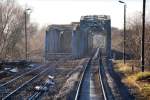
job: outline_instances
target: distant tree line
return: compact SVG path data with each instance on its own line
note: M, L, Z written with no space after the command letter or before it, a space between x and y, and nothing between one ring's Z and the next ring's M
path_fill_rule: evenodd
M14 60L15 59L24 59L25 55L25 41L24 37L25 31L25 20L24 9L20 6L13 0L0 0L0 60L10 59ZM41 46L39 46L37 44L37 43L33 41L33 37L34 39L36 37L38 41L38 38L41 38L36 36L38 36L37 34L41 32L41 30L38 30L38 25L35 23L31 23L29 20L29 15L27 18L28 21L27 22L28 43L28 45L29 51L28 49L28 54L30 57L30 52L36 51L38 50L36 49L41 50L44 48ZM35 46L33 47L33 45L36 45L38 46Z
M135 16L132 16L128 19L127 24L128 22L127 26L126 39L126 50L131 53L133 54L135 60L139 60L140 62L141 58L141 45L142 29L142 13L138 12L133 15ZM146 65L150 65L150 22L148 18L146 18L145 33L145 59Z
M139 62L140 65L141 57L141 45L142 29L142 13L138 12L135 12L134 14L129 17L128 16L127 23L127 29L126 36L125 49L127 54L131 54L133 60L135 60ZM112 27L112 49L118 52L123 52L123 29L120 30L120 29ZM150 66L150 22L149 15L150 17L149 13L146 18L145 33L145 64L146 66ZM120 54L121 58L123 54L120 53L121 55Z

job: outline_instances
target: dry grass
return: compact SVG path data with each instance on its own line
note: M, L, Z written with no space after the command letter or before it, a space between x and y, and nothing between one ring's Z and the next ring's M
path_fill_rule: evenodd
M65 100L67 99L69 95L71 95L73 89L74 89L77 79L78 81L80 71L81 71L83 66L81 66L85 63L86 59L81 59L83 60L79 59L81 60L60 60L60 62L55 62L57 63L55 67L56 69L55 73L54 77L55 75L55 80L56 84L54 89L54 93L52 89L52 94L50 91L46 96L45 95L43 100Z
M117 62L115 65L115 70L120 73L126 75L130 74L134 71L132 71L132 66L131 68L129 63L123 64L123 62Z
M122 81L123 82L129 87L133 89L138 93L135 94L139 95L136 97L143 96L144 99L145 100L150 100L150 72L146 71L148 72L138 72L140 71L136 70L136 67L134 71L132 71L131 63L124 64L121 62L117 61L116 63L115 61L115 71L120 73L123 74ZM141 99L137 98L135 99L139 100L143 100L143 99L139 98Z
M143 80L147 81L150 80L150 72L139 72L136 76L136 80L138 81Z

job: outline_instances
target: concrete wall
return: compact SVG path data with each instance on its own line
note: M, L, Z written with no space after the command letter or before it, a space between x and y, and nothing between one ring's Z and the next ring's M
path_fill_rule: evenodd
M84 53L85 49L84 51L85 47L85 41L84 37L85 39L83 32L82 34L79 28L79 26L77 26L76 29L75 28L72 32L72 56L75 58L79 58L83 57Z
M48 54L57 53L71 53L72 51L71 42L72 44L72 30L70 26L66 25L53 25L49 26L46 32L45 43L45 58L48 59L52 56L50 55Z
M80 40L79 35L80 35L80 31L76 29L77 30L73 30L72 33L72 38L73 36L72 41L72 56L75 58L80 58L80 51L79 53L80 43L79 45Z
M56 53L60 51L60 37L59 30L49 30L51 31L47 31L46 36L46 51L50 53Z
M111 20L106 20L105 22L105 26L107 34L107 43L106 41L107 45L106 43L107 48L106 46L107 49L106 50L108 59L109 59L113 58L110 56L112 55L111 52L112 52L111 47Z
M49 57L49 53L56 53L60 51L60 36L59 32L60 34L59 30L48 30L50 31L46 31L45 44L46 44L45 47L45 57L48 58Z
M63 30L63 33L60 38L60 42L61 46L60 44L61 48L61 52L64 53L71 53L72 49L71 45L72 41L72 30Z

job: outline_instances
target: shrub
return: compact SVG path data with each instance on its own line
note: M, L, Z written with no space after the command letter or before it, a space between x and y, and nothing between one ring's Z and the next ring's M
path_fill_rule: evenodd
M137 74L136 79L138 81L142 80L146 80L150 79L150 72L141 72Z

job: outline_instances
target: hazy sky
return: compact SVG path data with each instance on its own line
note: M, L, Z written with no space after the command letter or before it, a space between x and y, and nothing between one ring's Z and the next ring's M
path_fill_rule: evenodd
M68 24L72 22L77 22L79 21L81 16L86 15L110 15L111 17L112 26L120 28L124 27L123 26L123 4L119 3L118 0L17 0L19 4L25 8L25 6L32 8L31 19L31 21L39 23L40 26L44 25L55 24ZM142 11L142 1L144 0L121 0L127 3L127 15L129 16L133 15L133 13L138 11ZM149 10L150 2L150 0L147 0L147 11Z

